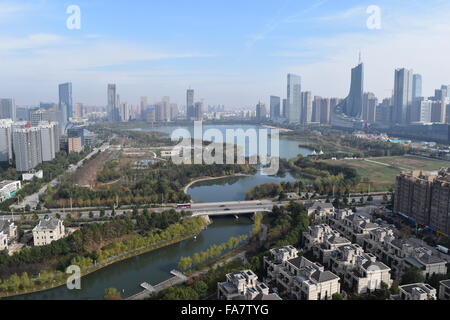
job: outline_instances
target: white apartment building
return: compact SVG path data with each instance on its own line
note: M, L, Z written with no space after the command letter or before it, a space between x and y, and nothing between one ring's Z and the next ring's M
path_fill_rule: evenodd
M403 273L410 268L414 267L422 270L423 276L427 279L434 274L447 274L446 260L441 258L430 249L420 246L408 240L397 239L392 228L379 228L370 232L368 237L364 239L363 247L367 252L371 252L381 260L391 266L392 274L395 279L400 279Z
M47 217L40 220L38 225L33 229L33 238L35 246L44 246L49 244L54 241L64 238L66 234L64 225L62 220Z
M308 231L303 233L304 250L313 254L316 259L326 266L329 265L329 259L333 251L334 251L341 246L350 245L352 244L347 238L341 237L340 233L332 229L329 225L325 224L315 225L308 228Z
M266 284L259 282L256 274L251 269L236 273L231 273L226 275L226 282L218 283L217 295L218 300L281 300L277 294L269 294L269 288Z
M11 119L1 119L0 122L0 162L12 162L13 157L12 140L12 128L13 120Z
M276 286L281 294L301 300L331 300L333 295L340 292L340 280L338 276L329 271L325 271L324 267L318 263L314 263L303 257L299 257L296 249L291 246L271 250L269 257L264 257L264 267L267 272L268 278L268 284Z
M329 225L339 232L345 237L349 239L352 243L356 243L362 245L365 238L369 236L370 231L374 230L380 227L377 223L372 223L370 218L362 214L354 213L350 210L338 210L334 215L330 217L328 221Z
M13 241L18 239L18 231L17 227L13 221L5 220L0 220L0 251L7 250L8 250L9 244Z
M359 294L369 293L381 288L381 283L384 282L390 287L393 281L392 281L390 273L390 268L381 262L377 261L376 256L364 252L362 248L356 244L343 246L333 252L330 258L330 265L331 271L335 273L343 279L345 284L355 292Z
M318 222L326 222L330 216L334 216L335 210L334 206L330 203L313 202L315 203L312 206L307 209L308 215L313 221Z
M439 297L440 300L445 300L449 301L450 299L450 278L449 280L445 280L440 282Z
M410 284L398 287L400 291L399 296L399 300L412 300L416 301L431 300L437 300L437 293L436 289L427 284L421 283L415 284Z

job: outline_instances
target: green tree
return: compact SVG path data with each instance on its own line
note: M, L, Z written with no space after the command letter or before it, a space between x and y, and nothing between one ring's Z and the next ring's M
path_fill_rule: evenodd
M422 283L425 281L425 277L423 275L421 270L417 268L413 267L410 267L403 275L401 281L402 285L418 283Z
M332 300L343 300L343 298L341 294L339 293L335 293L334 295L333 293Z
M121 295L117 289L113 288L109 288L105 290L104 296L104 300L122 300L122 299Z

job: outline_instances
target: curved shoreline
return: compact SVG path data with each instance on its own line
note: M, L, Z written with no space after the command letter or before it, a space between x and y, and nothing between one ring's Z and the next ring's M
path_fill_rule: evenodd
M184 191L185 194L188 194L188 190L196 183L206 181L216 180L228 178L233 177L251 177L255 175L245 174L239 174L239 173L237 174L224 176L218 177L210 177L200 178L192 181L187 185L185 186Z

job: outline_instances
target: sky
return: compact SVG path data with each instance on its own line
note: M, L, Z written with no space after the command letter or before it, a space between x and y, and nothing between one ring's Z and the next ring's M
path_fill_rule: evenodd
M350 69L357 64L359 51L365 64L365 91L374 92L380 99L390 96L393 88L395 68L403 67L412 69L423 76L423 88L425 96L434 95L434 89L450 82L450 1L446 0L308 0L172 0L168 1L158 0L0 0L0 98L15 98L17 105L35 105L42 101L58 101L58 83L72 82L74 101L90 105L107 105L107 83L115 83L122 101L138 105L141 96L148 96L150 102L160 101L163 96L170 96L173 102L184 106L188 87L195 89L195 100L210 105L223 104L229 108L255 106L260 100L268 104L270 95L285 97L287 72L302 76L302 90L324 97L346 97L350 83ZM66 11L71 4L80 8L80 29L66 28L71 14ZM371 5L380 9L380 29L369 28L367 22L373 12L366 12Z

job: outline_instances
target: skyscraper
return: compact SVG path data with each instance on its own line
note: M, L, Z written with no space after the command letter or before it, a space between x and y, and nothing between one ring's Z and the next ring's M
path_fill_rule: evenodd
M363 95L364 89L364 64L360 63L359 65L352 69L351 74L351 83L349 95L343 101L337 108L343 113L351 117L360 118L362 115Z
M203 120L204 114L204 106L203 102L196 102L194 106L194 117L196 121L199 121Z
M283 99L282 102L282 117L286 119L287 119L287 99Z
M186 111L187 119L190 120L194 118L195 118L194 101L194 90L190 89L187 90L186 105Z
M266 120L267 116L267 112L266 105L260 102L259 102L256 107L256 118L258 121L262 121Z
M422 96L422 76L419 74L414 74L413 76L412 93L412 98L414 102L417 98L423 97Z
M321 98L320 109L320 123L323 124L330 124L331 122L331 108L330 99L328 98L323 98L322 100Z
M362 120L363 120L370 123L374 123L375 121L376 106L378 102L378 101L374 93L368 92L363 94L363 101Z
M401 69L396 69L395 72L394 97L394 108L396 117L395 118L395 122L398 124L406 124L410 121L410 117L412 102L412 79L413 71L408 69L403 68Z
M59 109L65 108L65 113L67 117L66 119L69 120L73 115L73 110L72 89L72 83L65 83L59 85Z
M1 120L0 121L0 162L12 162L13 155L12 150L12 129L13 121L10 119L3 119Z
M300 123L301 115L301 77L293 74L288 74L287 79L287 101L286 108L287 106L286 115L287 119L289 123Z
M116 85L114 84L108 84L107 93L107 97L108 101L107 110L108 120L111 122L119 122L120 120L120 115L118 106L119 106L117 99L116 89Z
M14 122L16 119L16 107L14 99L0 99L0 119L12 119Z
M312 93L308 91L301 93L301 106L302 110L301 115L301 123L304 124L308 124L312 122L313 105L312 102Z
M270 99L270 117L272 120L280 118L281 114L281 101L280 97L276 96L271 96Z

